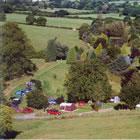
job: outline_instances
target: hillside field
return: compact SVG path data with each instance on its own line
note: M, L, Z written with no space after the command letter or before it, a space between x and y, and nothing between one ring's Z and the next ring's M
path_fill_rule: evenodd
M5 91L5 93L7 96L14 95L16 91L21 89L24 88L25 88L25 83L30 80L34 78L37 79L41 80L42 82L45 93L49 96L53 96L56 97L62 95L64 95L66 98L66 92L64 86L64 80L66 79L66 75L68 72L69 65L65 63L67 62L65 61L59 61L55 62L45 63L44 60L40 59L34 59L33 62L36 63L37 67L38 67L38 71L36 72L35 73L33 77L25 76L22 77L14 80L10 81L10 85ZM112 86L113 91L112 92L113 95L119 94L120 90L120 79L119 77L114 75L110 73L108 73L109 80Z
M14 130L17 130L19 133L16 138L21 139L29 139L27 138L34 139L94 139L124 139L135 139L139 138L140 134L140 111L112 111L114 112L99 113L95 113L93 116L89 117L78 118L59 120L54 120L50 121L46 120L39 120L19 121L14 121Z
M91 24L92 20L76 19L63 18L55 17L46 17L47 21L47 25L50 26L66 27L77 28L78 28L84 23L86 23ZM26 16L28 15L18 14L7 14L7 21L10 21L22 23L26 23Z

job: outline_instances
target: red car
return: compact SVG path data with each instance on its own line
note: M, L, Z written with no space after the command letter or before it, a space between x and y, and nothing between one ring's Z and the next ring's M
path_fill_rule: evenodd
M33 113L33 109L29 107L27 107L23 109L22 112L23 113Z
M47 112L48 114L53 115L60 115L63 114L59 111L55 109L48 109Z

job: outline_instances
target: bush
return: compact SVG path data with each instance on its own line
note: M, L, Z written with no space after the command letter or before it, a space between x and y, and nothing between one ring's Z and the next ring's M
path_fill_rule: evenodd
M36 24L39 26L46 26L47 21L46 18L42 17L38 17L36 20Z
M33 91L32 92L27 94L27 106L30 107L37 109L42 109L47 107L48 105L48 100L46 96L41 92L43 91L35 90Z
M74 62L76 62L77 58L77 56L75 48L73 48L69 50L67 57L67 63L70 64Z
M33 14L31 14L27 16L26 19L26 23L29 25L33 25L36 20Z
M69 13L69 12L65 10L58 10L60 11L55 11L54 14L58 17L63 17L70 14Z
M114 109L117 110L125 110L129 109L129 106L126 104L118 104L114 106Z

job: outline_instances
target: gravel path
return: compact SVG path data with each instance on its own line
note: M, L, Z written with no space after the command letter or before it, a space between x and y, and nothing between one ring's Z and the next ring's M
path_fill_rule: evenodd
M34 113L29 113L31 114L26 114L20 115L22 114L18 115L15 115L13 118L17 120L27 120L42 119L51 119L52 118L52 114L51 116L47 115L49 116L36 116L36 114ZM95 111L86 112L80 113L73 113L74 115L78 117L79 116L84 116L96 113L109 112L110 112L114 109L113 108L110 108L106 109L102 109L97 112ZM68 114L65 115L68 116Z

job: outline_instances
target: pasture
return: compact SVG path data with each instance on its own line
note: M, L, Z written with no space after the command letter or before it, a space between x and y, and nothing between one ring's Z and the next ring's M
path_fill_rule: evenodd
M86 23L91 24L92 20L76 19L63 18L55 17L46 17L47 21L47 25L50 26L65 27L74 28L78 28L84 23ZM27 15L21 14L7 14L7 21L9 21L21 23L26 23L26 19L25 21Z
M34 26L26 25L19 24L19 25L23 30L27 36L28 38L29 40L30 38L31 43L36 50L39 51L46 48L47 46L47 44L50 39L55 39L53 38L57 37L57 40L61 42L62 44L66 45L70 48L75 47L73 46L85 47L86 45L87 44L80 40L79 39L78 31L69 30L65 29L60 29L45 27Z
M85 139L135 139L140 137L140 120L139 122L140 116L140 111L115 111L111 112L101 113L96 113L90 117L76 118L60 120L54 120L50 121L44 120L39 120L19 121L14 121L14 130L16 130L21 133L18 134L16 138L21 139L29 139L27 138L34 139Z

